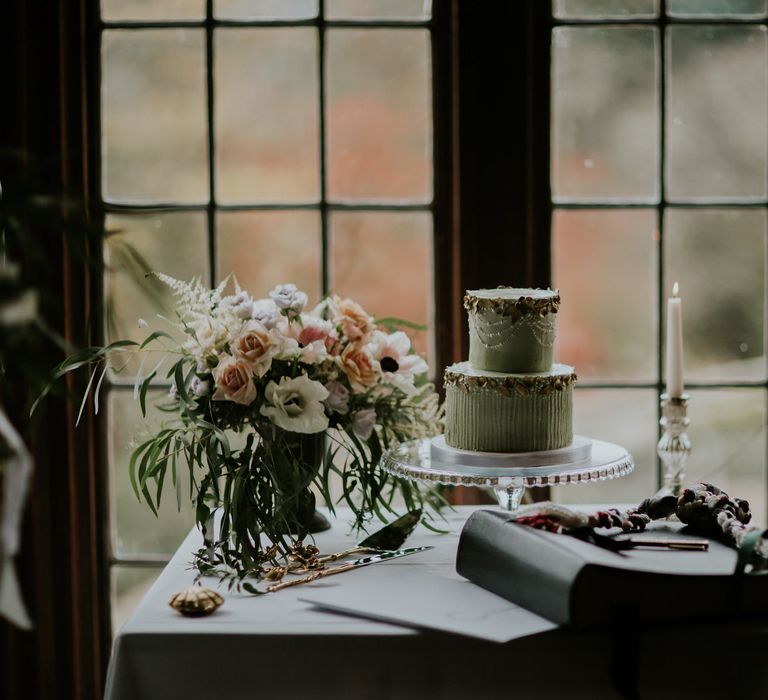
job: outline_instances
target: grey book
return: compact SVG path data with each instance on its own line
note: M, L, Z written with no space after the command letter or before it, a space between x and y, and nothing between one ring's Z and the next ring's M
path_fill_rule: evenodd
M614 552L564 534L555 534L515 523L512 515L496 511L477 511L467 521L460 537L456 567L458 573L478 585L557 623L581 627L597 626L630 619L642 622L660 622L741 617L768 613L768 576L735 575L737 556L736 550L712 540L707 551L658 550L638 548L620 552ZM685 537L674 523L652 523L643 536Z

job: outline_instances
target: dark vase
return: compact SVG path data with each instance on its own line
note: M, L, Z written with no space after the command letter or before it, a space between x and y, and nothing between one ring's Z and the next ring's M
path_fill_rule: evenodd
M276 475L282 492L296 494L293 498L286 500L281 507L286 525L286 533L302 538L308 534L321 532L329 529L331 525L327 518L316 510L316 498L309 485L321 467L325 449L325 432L307 435L295 434L295 440L289 441L286 447L286 452L294 467L291 473L280 473Z

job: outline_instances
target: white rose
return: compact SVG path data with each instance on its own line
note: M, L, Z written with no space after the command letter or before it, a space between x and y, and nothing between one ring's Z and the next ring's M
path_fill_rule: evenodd
M269 296L283 313L290 318L294 318L298 316L307 304L308 298L306 294L298 289L295 284L281 284L269 292Z
M280 311L275 303L272 299L260 299L253 302L251 317L255 320L262 324L265 328L270 329L276 325L280 318Z
M221 306L232 313L238 318L244 320L252 317L253 301L247 292L242 291L234 295L228 296L222 299Z
M354 434L364 440L368 440L372 434L376 417L375 409L364 409L356 412L352 415L352 427Z
M328 397L325 402L331 412L335 412L341 415L346 415L349 409L348 405L350 393L341 383L335 380L332 380L324 384L329 393Z
M265 395L267 403L260 408L262 415L269 417L276 426L288 431L307 434L322 432L327 428L329 423L322 402L328 398L329 392L323 385L303 374L295 378L282 377L278 385L273 380L266 386Z

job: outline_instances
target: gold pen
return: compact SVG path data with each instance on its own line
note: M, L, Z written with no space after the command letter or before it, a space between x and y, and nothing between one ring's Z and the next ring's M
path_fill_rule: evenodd
M647 547L695 551L707 551L709 547L709 541L705 539L670 539L648 538L630 538L624 541L631 542L634 547Z

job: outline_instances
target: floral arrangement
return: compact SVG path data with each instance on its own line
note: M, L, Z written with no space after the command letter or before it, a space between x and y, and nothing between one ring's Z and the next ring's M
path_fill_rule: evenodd
M384 521L395 512L392 500L400 493L408 510L429 506L433 515L443 503L439 494L388 475L378 467L382 452L396 442L437 434L441 429L441 408L436 393L426 379L427 363L413 351L409 337L397 327L409 324L395 319L374 320L357 302L332 295L310 309L307 295L292 284L277 285L265 298L255 299L234 281L234 293L225 295L227 281L210 290L195 279L190 284L158 273L157 277L172 288L177 299L175 324L185 335L180 345L166 330L153 330L141 344L121 340L104 348L91 348L67 359L58 369L59 375L85 365L92 365L91 387L100 365L118 367L113 360L127 352L145 354L136 378L135 395L145 416L147 391L162 373L173 383L160 408L169 416L158 430L135 448L130 461L130 477L135 492L155 513L169 474L180 499L179 464L187 464L198 525L203 530L206 547L196 554L197 567L205 574L235 571L241 579L258 571L265 560L289 552L295 541L323 527L315 511L314 486L333 512L334 504L343 501L353 509L356 528L363 528L374 514ZM164 356L151 371L145 372L147 359L160 348ZM331 494L333 473L339 476L341 495ZM217 527L213 516L221 508Z

